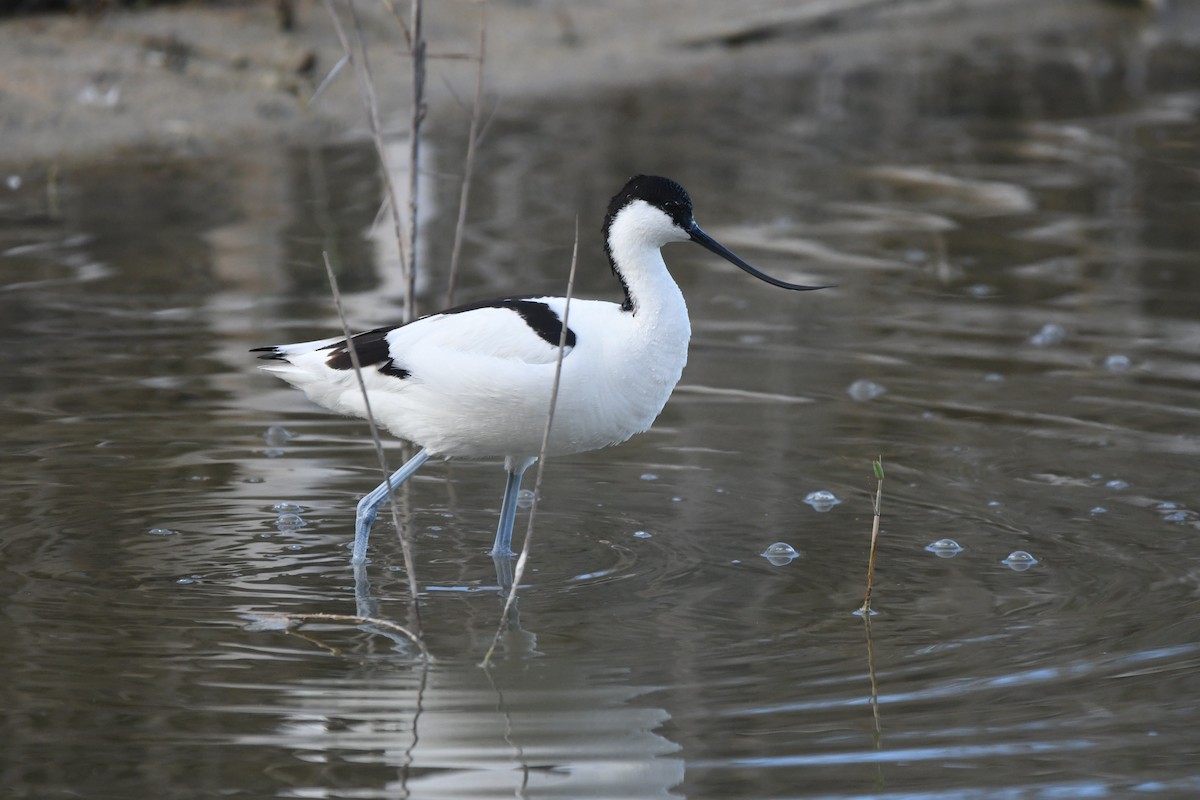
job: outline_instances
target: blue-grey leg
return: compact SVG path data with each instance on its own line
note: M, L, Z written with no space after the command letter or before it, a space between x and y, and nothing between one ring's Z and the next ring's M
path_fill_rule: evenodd
M511 588L513 579L513 560L508 554L502 555L497 555L493 554L492 557L496 574L497 585L502 592L502 597L504 592Z
M498 527L491 555L495 557L510 557L516 554L511 549L512 535L521 481L524 473L529 466L536 462L536 456L517 461L511 458L506 459L507 480Z
M381 484L360 500L357 507L355 529L355 537L353 545L351 563L357 564L365 562L368 541L371 527L377 515L378 507L389 499L389 484L393 492L418 470L429 458L428 450L422 449L407 462L392 474L389 481Z
M364 619L376 619L380 618L378 598L373 597L367 569L367 565L363 562L352 563L355 581L356 615ZM363 624L360 629L391 640L395 643L397 652L412 654L412 642L404 635L387 627L373 624Z
M355 584L356 613L359 617L368 618L377 618L379 614L378 602L372 595L370 582L365 561L352 562Z

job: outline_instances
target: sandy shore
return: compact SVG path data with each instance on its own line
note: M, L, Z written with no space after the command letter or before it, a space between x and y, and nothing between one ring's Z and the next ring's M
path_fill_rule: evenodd
M324 6L315 0L296 0L295 25L284 31L272 3L258 2L222 7L188 6L87 17L50 16L8 19L0 23L0 162L79 161L150 147L203 153L250 142L289 141L299 137L365 134L364 109L351 70L343 70L312 105L307 100L344 52ZM887 0L749 0L735 4L722 0L596 0L592 2L494 0L486 6L486 79L489 95L513 104L525 97L740 72L750 75L767 70L801 70L820 59L873 60L910 48L964 48L996 34L1046 36L1068 26L1077 32L1081 24L1113 24L1113 17L1157 13L1146 8L1087 0L1046 3L1042 0L914 0L900 5ZM475 62L460 57L478 53L482 6L467 0L427 2L426 33L429 55L428 104L432 115L457 106L474 91ZM358 8L382 108L393 119L407 118L412 69L399 24L379 3L359 1Z

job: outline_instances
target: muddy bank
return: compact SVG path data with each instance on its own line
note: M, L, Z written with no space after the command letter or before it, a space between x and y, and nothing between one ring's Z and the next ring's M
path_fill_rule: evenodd
M364 134L363 105L349 69L337 76L314 105L307 100L343 53L322 3L299 0L293 28L284 31L272 3L225 7L190 6L87 17L51 16L8 19L0 24L0 161L12 164L46 160L77 161L149 147L205 152L249 142ZM518 103L524 97L583 92L601 87L806 68L831 61L872 62L915 50L979 49L995 36L1026 37L1032 43L1092 26L1125 31L1152 24L1175 11L1087 0L1048 4L1035 0L975 0L953 4L915 1L899 5L881 0L819 0L802 4L773 0L733 5L725 2L608 0L588 4L495 2L486 6L486 79L492 103ZM468 58L479 51L480 7L469 3L431 3L425 13L430 59L428 97L431 114L457 113L472 92L476 65ZM377 4L359 3L359 12L384 113L399 122L407 115L411 79L403 34L395 19Z

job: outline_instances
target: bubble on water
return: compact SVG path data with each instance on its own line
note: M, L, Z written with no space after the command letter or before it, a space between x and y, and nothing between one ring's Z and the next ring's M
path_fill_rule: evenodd
M1064 327L1055 323L1047 323L1035 334L1029 339L1029 343L1038 347L1048 347L1060 344L1066 339L1067 333Z
M287 551L292 551L294 552L303 550L303 545L297 544L291 544L286 547Z
M264 483L264 479L259 476L246 477L243 482L249 484L259 484Z
M1110 489L1121 490L1125 489L1129 487L1129 483L1120 479L1114 479L1106 482L1105 486Z
M645 473L639 476L640 480L647 481L654 481L658 479L658 475L651 473Z
M174 582L178 585L192 585L200 580L200 575L192 575L179 578Z
M869 401L881 396L887 392L886 387L867 379L858 379L847 388L847 392L852 399L859 402Z
M652 538L653 534L643 530L639 530L632 533L633 536L637 538L646 539Z
M1159 512L1161 520L1168 522L1188 522L1197 516L1195 513L1182 507L1180 504L1168 501L1159 502L1155 507L1155 511Z
M1093 515L1099 515L1107 513L1108 509L1104 507L1100 506L1096 506L1091 509L1089 513Z
M297 514L291 513L285 513L279 515L274 522L275 526L280 530L292 530L303 527L307 524L305 520Z
M533 505L535 497L534 491L529 489L522 489L518 494L517 502L519 507L523 508L527 508Z
M776 542L768 547L761 555L767 559L772 565L781 566L789 563L800 555L791 545L784 542Z
M284 427L280 425L270 425L263 435L266 444L271 448L280 448L285 446L291 439L296 438L294 434Z
M679 496L675 496L671 498L671 502L676 503L683 502L683 498Z
M1105 359L1103 366L1105 370L1114 373L1120 373L1128 371L1132 365L1132 361L1128 356L1121 354L1112 354Z
M188 477L188 481L197 482L204 482L210 480L209 476L201 475L192 475Z
M281 501L272 505L270 510L279 514L289 513L294 514L298 514L303 513L306 509L299 504L286 501Z
M987 506L992 508L999 507L1002 505L1001 501L995 500L987 502Z
M818 490L809 493L804 499L804 503L813 507L815 511L822 513L827 512L842 502L833 493L827 490Z
M169 536L176 535L176 531L171 529L155 527L157 528L152 528L147 531L148 535L165 536Z
M983 382L996 383L1004 382L1007 378L1002 374L993 372L984 374L982 378Z
M1011 553L1001 562L1013 570L1019 572L1026 571L1038 562L1034 556L1026 551L1018 550Z
M934 554L941 558L952 558L965 549L953 539L944 538L935 541L926 546L925 550Z

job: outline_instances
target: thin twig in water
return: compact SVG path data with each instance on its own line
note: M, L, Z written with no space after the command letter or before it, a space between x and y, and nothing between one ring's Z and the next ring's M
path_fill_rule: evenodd
M882 734L878 698L878 685L873 647L871 620L870 614L866 612L863 616L867 640L868 672L870 684L870 702L872 710L874 733L874 743L877 751L880 747Z
M413 260L405 257L403 230L392 177L393 173L390 165L379 118L378 104L370 68L365 39L352 0L346 2L355 25L357 38L362 54L362 69L354 55L353 49L334 7L333 0L323 0L345 54L353 67L362 100L367 111L368 122L379 160L385 191L400 255L402 275L407 286L416 285L412 271ZM410 292L405 301L403 322L411 321L415 316L415 301Z
M488 666L509 618L530 552L534 528L534 519L543 480L548 444L557 402L564 354L567 339L570 307L576 271L579 238L578 221L576 217L574 243L566 293L554 375L551 389L549 405L538 458L538 465L534 487L533 502L530 511L523 545L514 571L511 585L495 635L481 665Z
M482 100L486 39L486 4L482 4L480 14L479 47L474 102L470 124L458 213L451 256L446 301L447 308L453 306L460 257L476 150L479 138L479 128Z
M865 617L871 614L870 604L873 586L873 575L876 557L877 545L881 516L881 509L882 489L884 477L884 471L882 465L882 455L873 461L873 470L878 482L874 504L874 512L870 548L867 582L863 605L859 610Z
M394 489L391 483L391 475L376 421L372 412L368 393L366 388L356 347L344 314L336 278L327 253L324 253L324 261L336 310L343 330L348 351L363 400L365 412L379 464L387 485L393 522L399 536L407 575L412 612L418 631L422 631L417 584L411 547L400 521ZM420 638L416 640L423 657L429 659L429 654Z
M401 634L408 638L420 647L425 657L429 657L420 638L407 628L387 620L364 616L327 613L308 613L302 614L280 613L254 615L264 619L282 619L302 624L306 622L343 622L358 625L369 625Z

